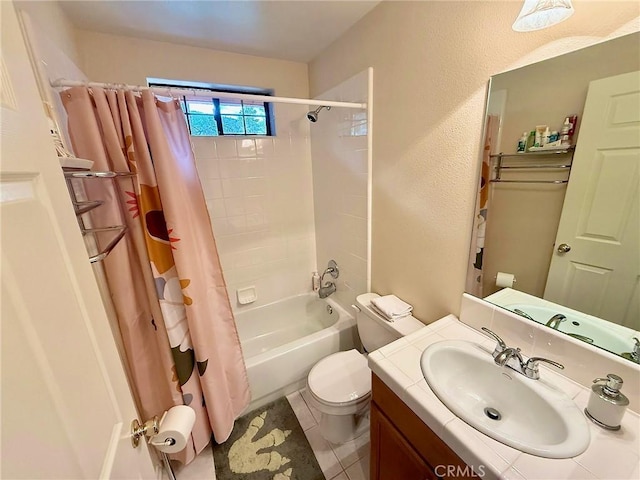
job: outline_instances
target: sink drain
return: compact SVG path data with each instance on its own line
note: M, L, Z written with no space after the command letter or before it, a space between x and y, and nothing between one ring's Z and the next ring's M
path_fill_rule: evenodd
M493 408L489 407L488 407L484 409L484 413L485 413L487 417L493 420L499 420L501 419L501 415L499 411Z

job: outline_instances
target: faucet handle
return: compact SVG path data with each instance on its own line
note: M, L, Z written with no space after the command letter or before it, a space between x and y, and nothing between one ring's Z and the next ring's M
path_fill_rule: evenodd
M562 364L545 358L539 357L530 357L524 365L523 372L526 377L534 379L540 379L539 370L539 364L540 362L549 364L561 370L565 368Z
M631 356L633 360L637 363L640 363L640 340L636 337L632 337L634 344L633 351L631 352Z
M507 346L505 342L495 333L489 329L485 327L481 327L481 330L485 332L496 340L498 345L497 344L496 349L498 349L503 350L507 348Z

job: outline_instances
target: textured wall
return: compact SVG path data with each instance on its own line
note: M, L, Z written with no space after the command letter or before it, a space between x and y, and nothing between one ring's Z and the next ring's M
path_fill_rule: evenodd
M77 30L77 36L83 70L93 81L138 84L146 84L146 77L236 85L254 86L264 88L274 88L275 95L308 98L308 85L307 64L232 53L169 43L139 39L82 30Z
M521 6L521 2L383 2L311 63L309 73L311 94L316 95L369 66L374 67L372 289L381 294L393 292L415 306L415 316L428 323L448 313L459 313L461 294L464 288L487 81L491 75L580 48L609 38L640 29L638 2L607 2L575 2L576 12L572 18L550 29L531 33L513 33L511 26Z

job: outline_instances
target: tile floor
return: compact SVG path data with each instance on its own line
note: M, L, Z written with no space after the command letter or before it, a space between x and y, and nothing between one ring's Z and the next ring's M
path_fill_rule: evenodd
M320 418L320 413L312 407L308 400L307 391L303 389L286 396L315 454L317 460L327 480L369 480L369 432L364 433L356 439L341 445L334 445L328 442L320 435L318 423ZM174 472L178 480L202 480L215 479L212 450L210 444L192 463L186 466L174 466Z
M369 480L369 455L370 437L368 431L354 440L341 445L334 445L326 441L320 434L318 424L320 417L320 413L312 407L308 400L308 394L304 389L286 396L287 397L310 444L321 468L327 480Z

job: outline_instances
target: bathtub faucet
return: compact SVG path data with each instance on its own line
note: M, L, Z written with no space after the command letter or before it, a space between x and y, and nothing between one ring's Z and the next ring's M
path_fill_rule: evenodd
M323 299L328 297L337 290L334 281L328 280L325 284L324 279L325 275L329 274L333 279L337 279L339 275L339 270L337 264L334 260L330 260L327 267L324 271L320 279L320 287L318 292L319 298Z
M318 292L319 294L319 298L323 299L326 298L336 291L336 285L332 281L328 281L324 286L320 287L320 288Z

